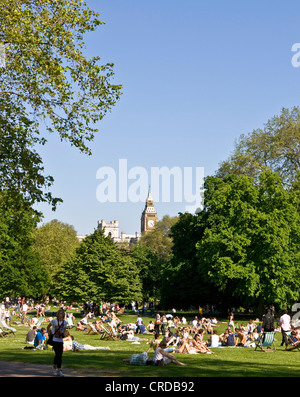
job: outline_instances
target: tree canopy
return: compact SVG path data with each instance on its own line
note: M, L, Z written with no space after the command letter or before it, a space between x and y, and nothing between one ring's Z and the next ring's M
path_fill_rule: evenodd
M27 204L22 201L22 197L15 197L15 200L6 197L3 199L4 192L0 192L0 287L1 293L10 296L14 296L18 295L39 297L43 295L49 287L49 280L47 272L44 271L43 265L34 249L33 244L32 234L39 219L36 214Z
M248 175L257 178L261 171L268 169L279 174L285 184L289 186L293 184L296 178L299 178L300 164L300 107L295 107L291 109L283 108L281 114L273 117L268 121L263 129L257 129L246 135L242 134L239 138L235 146L233 153L228 160L222 162L217 172L217 176L221 177L229 174Z
M259 176L259 184L255 179L245 175L229 175L223 178L209 176L205 180L204 209L197 215L192 216L183 214L173 229L174 239L173 251L177 266L173 268L173 288L177 291L184 289L190 294L190 287L197 279L198 293L193 294L193 304L205 303L226 305L257 306L261 303L283 306L299 300L300 260L299 250L300 238L300 215L296 205L298 199L295 193L286 189L279 175L270 171L264 171ZM187 272L190 277L185 278Z
M74 255L75 251L79 244L79 242L76 236L76 232L73 226L54 219L54 220L42 225L34 230L33 235L33 248L40 258L45 270L48 273L51 284L55 279L55 275L70 258Z
M179 217L170 217L169 215L165 215L161 220L157 222L155 230L147 233L143 233L142 238L141 236L140 244L151 248L157 255L161 260L167 261L170 257L172 245L172 239L170 235L171 228L177 221Z
M109 236L105 236L103 231L95 230L94 233L88 236L84 239L76 250L75 256L69 260L57 275L55 288L56 294L69 301L78 301L83 302L89 300L97 302L101 300L107 300L113 302L128 303L134 300L141 300L142 296L139 272L134 260L128 255L118 249L116 245Z
M22 194L33 201L47 201L55 207L58 200L52 198L51 193L44 194L43 189L48 190L54 179L43 175L42 161L32 147L38 144L45 145L47 138L46 132L57 132L62 140L66 140L83 152L90 154L88 142L92 141L98 129L97 124L114 105L120 96L121 86L112 84L113 72L113 64L101 65L99 55L88 60L84 54L85 47L84 36L104 23L99 18L99 14L89 9L82 0L2 0L0 11L1 30L0 35L0 43L5 52L5 62L0 63L0 161L1 190L17 187ZM17 152L9 150L4 148L15 148ZM8 170L9 179L5 176ZM10 182L9 187L5 181ZM13 165L17 165L14 171Z

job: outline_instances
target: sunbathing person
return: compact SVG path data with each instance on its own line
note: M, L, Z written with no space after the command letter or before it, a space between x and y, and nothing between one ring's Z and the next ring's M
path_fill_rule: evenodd
M187 364L181 363L183 362L178 361L176 357L170 353L165 352L166 345L166 341L162 341L156 349L154 355L154 365L159 366L164 366L170 364L168 363L173 363L179 365L185 366Z
M244 346L247 341L247 336L246 336L241 328L238 328L236 331L237 334L235 342L235 346Z
M228 344L227 340L229 335L229 329L227 328L224 333L223 333L219 335L219 339L221 343L222 346L227 346Z
M214 354L214 352L208 348L206 344L204 343L199 334L196 334L193 340L193 344L196 350L200 353L205 353Z
M76 330L82 330L84 331L88 330L88 318L87 320L88 315L84 316L76 326Z
M70 335L69 331L66 330L65 332L65 336L63 339L63 347L64 351L73 350L71 351L90 350L110 350L110 347L104 347L100 346L96 347L86 344L80 344L79 342L75 341L73 336Z
M151 349L152 347L155 352L156 349L159 345L161 341L160 339L160 335L158 332L156 335L155 333L155 338L150 340L149 345L149 347L147 351L148 354Z
M179 348L174 351L177 353L185 353L190 354L207 353L211 354L213 353L200 339L199 335L198 334L196 339L195 339L191 337L184 339L181 340Z
M132 365L154 365L154 360L149 357L147 353L148 352L144 352L140 354L132 354L129 359L123 359L123 362Z

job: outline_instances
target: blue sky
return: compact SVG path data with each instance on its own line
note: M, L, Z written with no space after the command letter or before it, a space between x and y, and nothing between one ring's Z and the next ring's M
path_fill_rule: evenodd
M114 63L114 84L123 84L123 95L118 103L99 125L100 132L90 146L93 153L91 157L81 154L67 143L61 143L55 135L51 136L48 143L41 151L46 173L54 176L53 194L65 200L54 213L46 206L38 206L44 213L44 223L54 218L73 225L79 235L93 233L98 220L119 220L121 230L131 235L140 230L140 218L146 198L139 202L98 202L96 192L101 181L96 179L97 170L102 167L111 167L119 178L118 169L119 159L127 159L128 171L133 167L140 167L150 172L152 167L178 167L182 170L186 167L204 167L205 176L213 174L221 161L225 160L233 149L235 140L242 134L264 126L268 119L280 113L283 107L291 108L299 105L300 69L292 66L292 44L300 42L299 16L300 4L296 1L283 2L274 0L246 1L159 0L87 0L88 6L101 14L101 20L107 22L86 38L86 53L87 57L100 56L102 65L108 62ZM172 195L169 203L162 202L162 197L154 197L159 220L165 215L173 216L185 211L186 202L174 202Z

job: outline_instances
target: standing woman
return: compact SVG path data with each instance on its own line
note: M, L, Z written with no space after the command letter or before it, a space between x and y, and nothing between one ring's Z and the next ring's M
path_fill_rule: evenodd
M56 319L53 319L49 324L47 328L48 335L53 334L53 348L55 353L53 365L53 375L58 376L64 376L61 369L63 349L63 340L65 332L67 325L67 321L65 321L65 312L63 309L59 309L57 313Z
M229 315L228 322L228 327L231 327L232 325L233 331L234 333L235 331L234 316L233 312L232 311Z
M160 334L160 330L159 330L161 323L161 318L159 313L157 311L156 316L156 321L155 319L154 333L156 334Z

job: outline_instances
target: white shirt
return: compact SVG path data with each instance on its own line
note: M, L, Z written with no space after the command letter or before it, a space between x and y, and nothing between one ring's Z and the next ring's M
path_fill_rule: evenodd
M159 361L163 359L164 359L164 357L160 351L162 349L159 347L157 347L154 354L154 360L156 363L157 359Z
M290 331L290 325L291 317L287 314L285 314L280 317L280 321L281 327L283 331Z
M63 342L63 338L62 336L64 333L65 329L67 325L67 323L65 320L57 322L59 321L56 319L55 319L51 321L53 338L53 341L58 342ZM55 333L58 329L59 328L60 337L55 337Z
M211 347L218 347L219 345L219 336L215 334L214 333L211 337Z

